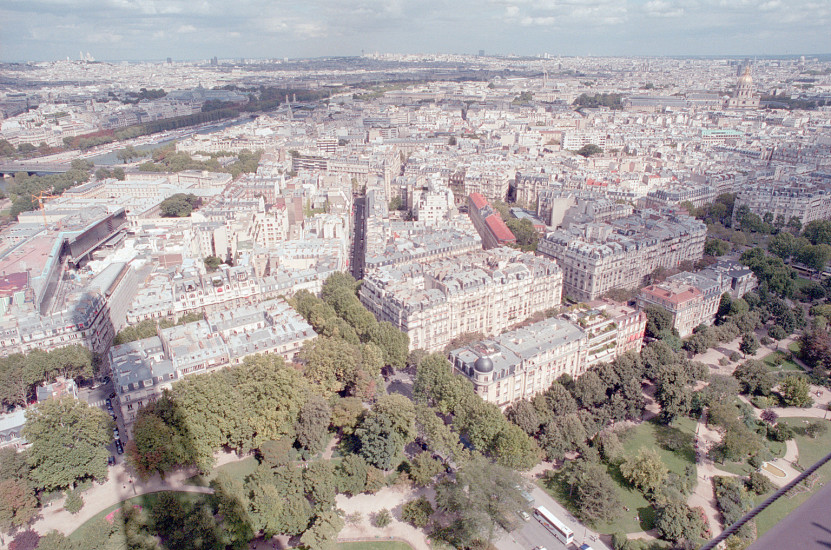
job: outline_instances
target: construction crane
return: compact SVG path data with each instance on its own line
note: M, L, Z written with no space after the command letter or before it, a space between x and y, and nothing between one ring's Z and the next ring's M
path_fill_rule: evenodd
M44 227L47 227L47 222L44 207L43 199L57 198L58 197L50 194L46 194L42 191L37 195L31 195L32 199L38 201L38 207L41 212L43 217Z

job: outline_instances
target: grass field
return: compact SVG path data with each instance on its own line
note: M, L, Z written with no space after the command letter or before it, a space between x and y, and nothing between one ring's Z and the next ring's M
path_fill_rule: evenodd
M695 421L688 418L680 418L670 427L651 422L645 422L625 432L621 437L625 456L634 456L640 448L649 448L657 450L668 470L682 476L687 465L694 464L694 441ZM654 527L655 510L639 490L631 487L623 477L618 466L609 464L608 472L616 483L617 495L624 508L623 513L613 522L597 522L591 526L599 532L609 534L620 532L630 533L649 530ZM577 511L569 498L567 485L560 484L549 487L540 481L540 486L573 513Z
M204 475L197 475L187 479L188 484L200 486L208 486L218 473L222 471L227 473L233 478L242 481L255 470L258 464L256 458L252 457L248 457L240 461L231 462L214 469L208 474Z
M785 360L786 353L779 351L766 355L762 360L772 372L787 372L791 371L800 372L805 372L799 365L792 361Z
M791 497L785 496L781 498L757 516L756 520L758 532L760 536L813 495L820 483L826 483L831 482L831 464L826 464L816 472L818 483L811 492L803 492ZM795 439L799 454L799 462L804 468L813 464L828 453L831 448L831 430L815 439L811 439L803 435L797 435ZM795 417L779 419L780 421L796 428L804 427L804 420L817 421L819 419ZM760 502L769 495L764 495L757 500Z

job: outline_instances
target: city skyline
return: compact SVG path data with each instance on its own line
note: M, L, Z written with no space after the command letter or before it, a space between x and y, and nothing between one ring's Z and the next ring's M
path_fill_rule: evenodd
M128 3L111 0L85 0L69 4L62 0L39 0L32 2L10 0L0 10L0 17L4 22L0 61L46 61L77 57L79 50L101 60L132 60L232 58L296 58L341 55L358 55L364 52L417 53L474 53L483 49L487 54L635 56L790 55L828 53L831 49L826 28L831 21L831 5L814 1L744 0L736 3L719 0L592 0L585 2L498 0L447 3L441 0L423 2L366 0L339 2L324 0L295 5L277 5L259 0L246 0L231 4L210 0L194 4L181 1L146 0Z

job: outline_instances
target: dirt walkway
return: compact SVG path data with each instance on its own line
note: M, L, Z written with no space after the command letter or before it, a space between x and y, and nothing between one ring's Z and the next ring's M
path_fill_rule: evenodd
M635 532L627 534L627 539L634 540L656 540L659 538L657 529L653 529L648 531Z
M711 533L714 537L722 531L721 517L716 505L716 500L712 480L713 476L734 476L736 475L716 468L715 464L707 456L710 449L721 441L721 434L717 431L710 428L706 423L706 415L702 415L697 424L696 431L697 477L697 484L688 499L688 505L692 507L700 507L704 510Z
M132 476L123 463L110 468L108 480L104 483L96 484L82 495L85 505L78 514L73 515L63 509L64 498L50 502L46 508L42 509L39 517L32 527L36 531L41 534L56 530L68 535L88 520L107 508L130 498L141 495L163 491L180 491L210 494L214 491L207 487L191 485L187 480L198 473L194 468L184 469L169 475L163 481L158 475L144 481ZM232 453L216 453L217 466L244 459Z
M356 513L360 514L360 521L353 524L349 523L342 529L338 537L339 540L358 539L370 540L377 537L386 538L394 537L408 541L417 550L429 550L431 547L424 532L401 520L401 507L407 502L424 495L434 504L434 492L432 488L417 489L403 489L395 487L388 487L375 494L362 494L351 497L339 494L336 498L336 506L345 511L347 516ZM373 515L382 509L389 509L393 519L390 524L383 528L375 527L371 522Z

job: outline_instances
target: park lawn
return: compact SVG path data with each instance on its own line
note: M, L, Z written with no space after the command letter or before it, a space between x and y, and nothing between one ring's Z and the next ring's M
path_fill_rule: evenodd
M348 542L340 543L335 547L339 550L412 550L413 546L401 541L360 541L356 542Z
M785 359L786 354L781 351L776 351L763 357L762 360L772 372L784 372L788 371L803 372L805 371L796 363ZM777 367L776 361L781 358L780 364Z
M714 466L720 470L740 476L747 476L757 469L753 467L745 460L740 462L724 460L726 461L722 463L716 462Z
M814 464L828 453L831 448L831 429L811 440L806 436L798 433L795 438L798 449L799 464L806 468ZM822 422L827 424L828 422L819 418L803 417L791 417L787 418L780 418L779 421L796 428L805 427L805 421L812 422Z
M258 464L258 462L255 457L247 457L241 460L230 462L214 469L208 474L203 475L199 474L191 477L186 480L188 484L207 487L220 471L225 472L232 478L244 482L246 477L254 472Z
M795 284L796 290L800 290L811 283L817 281L815 281L801 277L797 277L794 282Z
M159 495L163 492L157 492L137 496L113 505L100 512L88 520L69 535L69 539L78 544L88 539L88 533L95 530L94 524L103 519L109 514L115 510L125 506L131 506L135 505L142 506L142 512L146 513L147 507L158 501ZM202 500L210 496L202 493L178 492L173 491L182 501L196 502Z
M802 492L792 497L784 496L766 509L756 517L757 528L759 537L804 502L823 484L831 482L831 464L826 464L817 471L818 482L810 492ZM804 468L813 464L826 455L831 445L831 430L815 439L811 439L803 435L797 435L795 439L798 448L799 462ZM796 428L804 426L804 420L821 421L817 418L812 418L792 417L778 420ZM769 496L769 494L757 498L757 504Z
M611 534L618 532L628 533L648 530L654 527L654 510L649 503L639 491L628 486L627 482L622 477L619 468L610 466L608 471L617 484L617 495L623 506L630 510L625 511L615 520L611 522L585 522L591 527L600 533ZM569 489L566 484L558 482L548 486L544 480L537 480L538 486L549 494L571 513L576 515L577 509L569 495ZM640 517L640 522L634 517L637 513Z
M633 456L642 448L649 448L657 450L664 463L670 471L682 476L687 465L695 464L694 436L697 422L687 417L680 417L674 421L671 426L664 426L654 421L644 422L626 432L621 438L626 456ZM666 444L670 441L675 441L677 450L669 450Z
M716 467L721 470L741 476L747 476L757 470L745 460L740 462L732 461L726 461L722 463L716 463ZM763 442L768 448L773 456L780 458L784 456L786 451L786 446L785 442L773 441L763 437Z
M682 476L687 466L694 464L694 433L696 424L694 420L687 418L679 418L670 426L664 426L652 421L644 422L621 435L625 456L632 456L643 447L656 449L669 470ZM617 486L617 495L625 511L615 520L610 522L596 522L591 526L600 533L611 534L618 532L630 533L651 530L654 526L655 510L641 492L631 486L622 476L619 466L609 464L608 471ZM550 489L541 483L541 487L572 512L576 512L569 498L568 489L565 485L559 484ZM670 441L674 442L677 450L673 451L667 448Z

